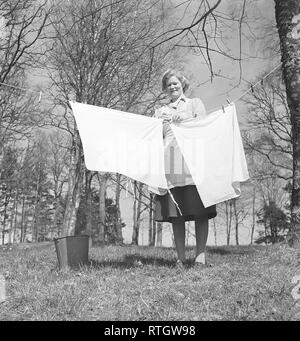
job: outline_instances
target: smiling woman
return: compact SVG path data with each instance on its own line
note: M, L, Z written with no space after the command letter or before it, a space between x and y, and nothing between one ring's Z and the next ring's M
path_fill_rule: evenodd
M169 70L162 76L162 89L168 96L170 100L169 104L163 106L155 111L154 117L163 118L163 130L165 158L165 168L167 181L170 191L162 190L160 195L155 195L155 220L161 222L171 222L178 256L178 264L182 265L185 261L185 221L195 221L196 247L196 253L195 264L206 265L205 254L205 250L208 234L208 219L216 217L216 205L205 208L181 152L169 123L179 123L184 120L199 116L206 117L206 111L201 99L197 98L190 99L184 95L190 85L187 80L180 72L173 70Z

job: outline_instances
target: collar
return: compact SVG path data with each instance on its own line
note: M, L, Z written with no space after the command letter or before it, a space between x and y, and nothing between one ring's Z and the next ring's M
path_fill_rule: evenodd
M168 105L173 108L177 108L178 105L180 101L182 101L186 102L186 98L187 99L185 95L183 93L175 102L171 102L170 100L170 103Z

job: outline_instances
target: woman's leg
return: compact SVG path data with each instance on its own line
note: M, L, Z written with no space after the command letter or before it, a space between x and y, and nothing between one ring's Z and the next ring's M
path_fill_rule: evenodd
M199 217L195 219L195 227L196 247L196 260L194 261L199 262L205 264L205 251L208 235L208 218L206 217Z
M185 222L183 218L181 217L177 217L179 218L173 218L172 223L173 230L175 243L176 248L178 257L179 260L183 262L185 261Z

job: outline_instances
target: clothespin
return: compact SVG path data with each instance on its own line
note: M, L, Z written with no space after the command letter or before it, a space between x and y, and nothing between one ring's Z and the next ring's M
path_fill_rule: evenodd
M231 105L231 103L229 99L230 98L226 98L227 103L230 105Z
M223 113L225 113L225 108L223 104L222 107Z
M42 101L41 100L42 95L42 91L40 91L39 94L39 98L38 102Z
M261 80L261 85L263 85L264 79L263 77Z
M252 93L254 93L254 89L252 83L251 85L251 89Z

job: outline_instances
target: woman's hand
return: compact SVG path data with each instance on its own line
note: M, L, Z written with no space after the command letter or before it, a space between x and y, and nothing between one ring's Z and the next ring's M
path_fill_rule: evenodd
M170 123L171 122L171 118L170 115L166 114L167 113L162 113L160 117L163 119L163 123Z
M174 114L173 114L172 118L172 122L177 123L182 121L182 118L180 114L176 113Z

